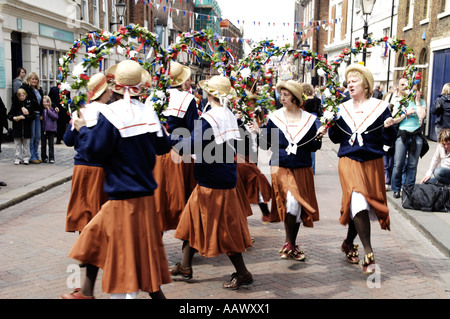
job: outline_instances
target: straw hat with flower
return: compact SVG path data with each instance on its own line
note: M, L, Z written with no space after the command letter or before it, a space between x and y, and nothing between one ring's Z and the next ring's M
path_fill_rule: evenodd
M347 81L348 79L348 74L351 72L357 72L361 74L363 78L367 81L368 85L368 94L369 98L372 95L374 86L374 79L372 74L368 68L360 64L353 64L346 68L345 73L345 77Z
M88 92L87 93L88 97L90 101L93 101L99 98L106 90L108 86L107 80L105 75L101 73L97 73L91 77L87 85Z
M235 100L236 96L236 91L232 88L230 80L226 77L221 75L211 77L209 80L204 80L199 82L199 86L205 91L209 94L219 99L221 104L223 105L227 102L231 102Z
M303 95L303 91L302 84L296 81L292 80L288 80L286 81L282 81L277 84L276 88L279 93L281 89L285 89L289 91L299 100L300 104L300 106L302 106L304 102Z
M107 78L114 80L112 86L112 90L117 93L123 95L128 92L130 96L138 96L142 94L147 88L147 83L151 77L149 75L147 71L141 67L141 66L138 62L131 60L124 60L119 63L112 66L107 70Z
M174 61L173 60L170 64L169 77L170 77L172 81L171 85L172 87L176 87L181 85L188 80L191 76L191 70L190 68L179 63Z

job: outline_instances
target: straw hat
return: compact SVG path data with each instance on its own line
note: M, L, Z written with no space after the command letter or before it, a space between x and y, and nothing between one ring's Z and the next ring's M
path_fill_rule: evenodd
M91 77L87 85L88 92L87 93L90 100L95 100L101 96L104 93L108 86L107 80L105 75L101 73L97 73Z
M300 102L300 106L303 105L303 91L302 84L296 81L292 80L288 80L286 81L282 81L277 84L276 88L279 93L283 88L291 92Z
M125 87L128 87L129 89L130 96L137 96L141 94L146 82L147 82L150 77L147 71L142 68L138 62L131 60L124 60L117 64L110 67L107 71L107 78L114 79L112 90L117 93L123 95L125 92Z
M191 70L190 68L179 63L174 61L173 60L170 64L169 77L171 78L172 82L172 87L180 86L181 85L188 80L191 76Z
M199 86L205 91L209 94L215 97L220 99L222 104L222 99L226 98L230 101L232 101L236 98L236 94L235 90L231 86L231 81L226 77L221 75L217 75L212 77L208 80L203 80L199 82Z
M366 80L368 82L369 86L368 91L369 89L369 94L372 95L374 86L374 79L372 74L368 68L360 64L354 64L350 65L345 71L345 77L347 81L348 79L347 77L349 72L357 72L361 74Z

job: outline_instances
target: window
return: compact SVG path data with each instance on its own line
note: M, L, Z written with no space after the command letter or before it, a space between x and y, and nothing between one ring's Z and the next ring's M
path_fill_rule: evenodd
M403 31L406 31L412 28L413 24L414 5L414 0L408 0L406 1L405 16L405 25L406 25L403 29Z
M102 8L103 24L103 28L104 30L108 30L109 29L108 12L108 0L102 0Z
M60 73L58 68L59 60L65 53L49 49L42 48L40 51L40 84L43 90L44 94L48 94L50 88L56 85L59 80L58 74Z
M97 27L99 27L99 8L98 1L100 0L93 0L93 25Z
M441 6L440 11L441 13L444 12L450 11L450 0L441 0Z
M81 20L87 21L87 23L89 19L88 10L88 5L87 0L82 0L81 3Z
M422 19L426 19L428 18L429 10L429 0L423 0L423 4Z

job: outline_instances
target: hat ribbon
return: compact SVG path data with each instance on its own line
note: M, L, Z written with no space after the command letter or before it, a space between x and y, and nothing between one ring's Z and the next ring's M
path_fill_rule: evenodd
M132 86L122 84L118 82L116 82L115 86L115 90L119 90L123 89L125 90L124 95L124 99L127 104L131 104L131 102L130 91L134 93L135 94L139 94L142 83Z
M92 97L93 97L104 84L106 84L106 78L107 77L103 78L102 79L92 90L87 92L88 102L89 104Z

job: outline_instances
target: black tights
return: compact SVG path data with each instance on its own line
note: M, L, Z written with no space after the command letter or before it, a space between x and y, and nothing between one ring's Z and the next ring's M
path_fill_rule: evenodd
M181 267L184 268L192 267L192 261L194 256L197 251L197 250L189 246L189 242L184 240L182 250L182 259L180 263ZM236 253L234 254L228 254L229 258L236 270L237 274L242 275L247 274L248 271L245 264L243 257L241 253Z
M297 222L297 217L291 214L287 213L286 214L284 223L285 227L285 236L286 234L285 243L289 242L293 245L295 246L297 236L299 231L300 225L301 224Z
M347 244L352 245L355 238L358 234L363 245L365 254L368 254L372 252L371 239L371 229L370 224L369 213L367 210L363 210L355 215L355 217L349 223L347 236L346 240Z

